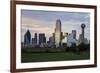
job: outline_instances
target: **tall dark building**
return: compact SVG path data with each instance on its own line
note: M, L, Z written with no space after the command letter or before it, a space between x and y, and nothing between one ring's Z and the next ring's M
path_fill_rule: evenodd
M72 30L73 38L76 39L76 30Z
M81 24L82 32L82 43L84 43L84 30L86 26L85 24Z
M79 43L82 43L82 34L80 34L79 37Z
M44 33L40 33L42 34L39 34L39 45L44 44L42 43L46 43L46 38Z
M31 42L31 34L29 30L28 29L24 36L24 44L25 46L29 46Z
M34 44L34 38L32 38L32 44Z
M53 37L49 37L49 45L51 48L54 44L54 38Z
M33 45L37 45L37 34L36 32L33 39L32 37L32 43Z

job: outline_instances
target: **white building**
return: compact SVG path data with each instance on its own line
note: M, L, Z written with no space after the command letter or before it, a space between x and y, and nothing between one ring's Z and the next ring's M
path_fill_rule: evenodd
M63 40L62 38L62 43L68 44L67 43L68 37L68 33L64 33Z

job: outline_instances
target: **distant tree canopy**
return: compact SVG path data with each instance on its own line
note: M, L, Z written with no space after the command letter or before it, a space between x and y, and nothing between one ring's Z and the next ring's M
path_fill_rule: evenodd
M90 44L86 44L82 43L77 46L74 42L71 46L66 48L66 51L70 51L74 52L81 51L89 51L90 49Z
M79 49L79 51L83 51L90 50L90 44L86 44L82 43L77 46Z

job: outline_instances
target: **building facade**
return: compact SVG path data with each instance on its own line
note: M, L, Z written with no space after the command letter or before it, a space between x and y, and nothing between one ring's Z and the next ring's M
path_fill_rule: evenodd
M55 43L56 47L59 47L61 44L62 33L61 32L61 22L59 18L56 22L55 35Z
M37 33L35 33L34 36L34 38L32 38L32 45L37 45Z
M64 33L63 40L62 38L62 43L67 44L68 37L68 33Z
M46 38L44 33L40 33L39 36L39 44L40 46L46 43Z
M73 38L76 39L76 30L72 30Z
M24 36L24 46L27 46L25 47L30 46L31 42L31 34L29 30L28 29Z
M71 32L68 36L67 45L69 47L71 47L73 43L76 44L76 38L75 40L72 33Z

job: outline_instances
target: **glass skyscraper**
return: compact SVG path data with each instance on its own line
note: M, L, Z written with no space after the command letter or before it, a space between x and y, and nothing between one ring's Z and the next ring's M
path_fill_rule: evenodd
M31 42L31 34L29 30L28 29L24 36L24 46L29 46Z

